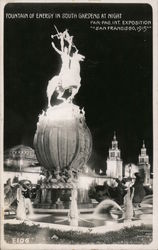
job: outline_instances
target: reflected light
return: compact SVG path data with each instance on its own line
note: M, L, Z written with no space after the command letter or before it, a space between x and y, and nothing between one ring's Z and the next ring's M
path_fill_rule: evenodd
M88 176L84 176L80 175L78 181L78 188L80 189L89 190L89 188L91 185L94 179L93 178Z
M39 114L39 121L48 118L49 120L58 121L71 121L75 119L76 118L84 117L84 111L79 108L78 106L71 103L70 103L65 102L61 104L53 107L49 107L46 111L45 113L44 110L40 116Z

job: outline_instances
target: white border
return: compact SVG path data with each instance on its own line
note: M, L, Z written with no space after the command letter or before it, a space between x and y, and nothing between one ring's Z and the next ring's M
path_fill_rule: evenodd
M157 75L158 65L157 63L158 53L157 47L158 39L158 2L157 0L120 0L79 0L81 1L75 0L32 0L1 0L0 5L0 28L1 32L0 41L1 41L0 46L1 55L0 60L0 106L0 131L1 135L0 148L0 164L1 162L0 171L0 176L2 181L3 175L3 121L4 123L3 114L3 108L4 110L3 101L3 81L4 83L3 74L3 32L4 18L3 14L4 8L7 3L70 3L98 3L142 3L151 5L153 12L153 167L154 179L153 183L154 197L154 205L153 236L153 240L151 244L147 245L128 245L122 244L117 245L115 244L109 245L105 244L97 245L94 244L89 246L87 245L68 245L60 244L62 245L48 244L14 244L8 244L3 241L3 212L2 208L4 207L3 196L3 183L4 182L0 181L1 185L0 200L1 200L0 204L1 218L0 217L1 225L0 235L1 243L1 249L7 250L22 249L37 249L41 250L46 249L64 249L62 250L71 249L69 250L86 249L96 250L103 249L135 249L139 250L143 249L158 250L158 187L158 126L158 79Z

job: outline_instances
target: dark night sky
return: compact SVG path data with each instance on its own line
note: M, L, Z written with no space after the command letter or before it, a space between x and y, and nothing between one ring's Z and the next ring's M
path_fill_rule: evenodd
M77 19L5 19L4 28L4 103L5 107L4 140L5 149L18 144L32 145L39 113L47 107L46 88L49 80L56 74L58 74L60 67L60 57L53 49L51 45L51 34L55 33L54 24L58 27L59 31L63 31L67 28L74 37L74 42L81 54L85 55L86 59L81 64L81 88L75 98L75 103L85 108L87 124L91 131L93 139L93 152L89 164L97 169L101 168L105 168L108 151L115 130L116 132L123 161L126 163L132 162L137 164L138 156L144 138L151 163L152 163L152 33L151 29L145 32L115 31L97 31L90 29L89 20ZM118 13L122 13L123 19L128 20L152 20L152 11L150 5L140 4L59 4L8 4L5 9L5 13L29 12L52 13L73 12L77 13L86 12L97 13L101 12Z

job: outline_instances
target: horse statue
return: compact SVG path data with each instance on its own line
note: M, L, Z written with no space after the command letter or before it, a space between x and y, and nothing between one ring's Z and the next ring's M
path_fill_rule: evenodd
M59 33L59 37L61 46L61 50L60 50L56 47L54 42L52 42L52 45L56 52L61 55L62 64L61 68L60 73L52 78L48 83L47 89L48 107L52 106L51 105L51 98L55 90L58 94L57 99L62 100L67 102L71 102L78 91L80 87L81 78L80 75L80 61L83 61L85 57L83 55L79 54L77 49L75 45L73 44L71 35L70 37L67 30L62 33ZM63 95L66 89L67 90L71 91L71 95L67 98L67 101L63 96ZM75 47L75 52L72 52L72 47ZM68 47L67 47L65 42L69 43L68 44Z

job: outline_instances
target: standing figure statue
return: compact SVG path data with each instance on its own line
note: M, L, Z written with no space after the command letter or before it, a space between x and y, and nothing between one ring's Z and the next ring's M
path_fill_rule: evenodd
M65 101L67 101L62 97L64 93L67 89L71 90L71 96L66 100L68 101L72 101L72 100L78 91L80 86L81 77L80 76L80 61L83 61L85 57L79 54L77 49L75 45L73 43L73 36L69 36L68 30L66 30L62 33L58 33L52 36L52 38L57 37L60 41L60 45L61 49L58 49L55 44L53 40L52 42L52 46L59 55L60 55L62 63L59 75L54 76L49 82L47 87L48 107L52 106L51 105L50 101L54 91L58 92L57 100L58 99Z
M52 45L56 52L61 56L62 64L61 69L59 75L60 79L58 80L60 81L59 83L61 86L68 81L70 66L70 55L72 44L72 38L67 37L69 36L67 29L63 33L59 33L58 38L60 41L61 50L60 50L56 47L54 42L52 42ZM65 41L69 42L68 43L68 47L65 45Z
M133 217L133 204L132 202L134 194L134 188L132 188L134 187L130 188L130 184L127 189L127 193L124 197L124 220L127 221L131 221ZM132 189L132 192L131 190Z
M145 190L143 185L144 181L144 177L143 179L141 175L140 174L140 173L135 173L136 178L135 181L134 185L133 185L135 189L134 193L133 202L135 207L140 207L140 203L141 203L145 195Z
M6 208L9 208L13 202L14 201L13 197L14 197L11 185L11 180L10 177L4 185L4 203Z
M26 219L26 211L25 202L25 198L22 192L27 190L25 189L24 189L22 185L19 184L19 188L17 190L17 210L16 215L17 219L24 220Z

